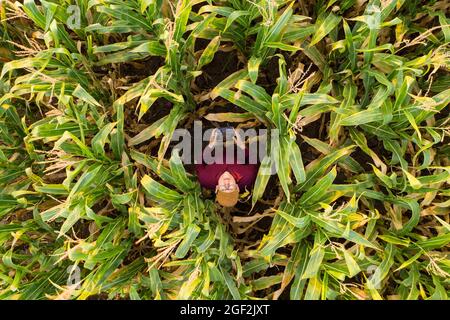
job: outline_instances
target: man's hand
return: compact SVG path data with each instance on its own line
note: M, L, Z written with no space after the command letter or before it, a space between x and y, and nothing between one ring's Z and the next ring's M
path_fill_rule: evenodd
M237 146L242 149L245 149L245 143L242 139L241 135L235 130L237 129L233 129L234 133L234 135L233 139Z

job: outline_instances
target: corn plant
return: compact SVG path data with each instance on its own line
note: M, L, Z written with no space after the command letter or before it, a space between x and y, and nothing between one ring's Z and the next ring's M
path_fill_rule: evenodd
M447 1L365 0L268 1L254 0L101 0L30 0L18 1L2 0L0 10L0 299L361 299L447 299L449 283L450 202L449 121L450 85L450 22ZM171 143L176 129L189 128L196 119L211 126L231 125L242 128L264 128L279 134L269 143L253 187L243 193L237 206L230 211L222 209L202 187Z

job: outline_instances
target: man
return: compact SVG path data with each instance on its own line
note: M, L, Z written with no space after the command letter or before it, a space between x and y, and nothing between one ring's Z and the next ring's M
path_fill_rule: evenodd
M239 198L239 192L244 190L252 186L256 178L258 170L258 164L250 164L248 150L243 142L233 128L221 128L213 131L210 143L205 149L215 149L219 145L223 152L223 161L217 161L211 164L206 164L204 160L203 163L194 165L200 184L207 189L215 190L217 203L225 207L231 207L235 206ZM232 131L238 148L240 148L241 154L243 153L245 157L245 161L242 165L238 160L239 150L235 153L233 152L234 158L227 162L225 148L223 143L217 139L218 132L225 133Z

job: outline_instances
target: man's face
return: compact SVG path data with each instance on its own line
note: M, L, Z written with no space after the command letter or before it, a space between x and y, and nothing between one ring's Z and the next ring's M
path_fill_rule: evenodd
M216 186L216 191L228 192L232 192L239 188L233 176L227 171L225 171L219 178L217 188Z

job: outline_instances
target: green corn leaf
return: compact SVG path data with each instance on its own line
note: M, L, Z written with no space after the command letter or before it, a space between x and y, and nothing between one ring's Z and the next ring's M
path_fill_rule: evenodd
M248 11L238 10L240 11L234 11L228 16L227 21L225 27L223 31L225 33L229 27L233 24L233 22L237 20L239 23L239 18L250 15L250 12Z
M358 264L355 260L351 253L350 254L347 250L343 249L344 257L349 273L350 277L353 277L358 274L361 270Z
M289 163L295 176L297 184L300 184L304 182L306 178L306 175L304 167L301 153L300 149L298 145L293 138L290 140L289 153Z
M321 179L313 186L303 194L299 200L302 206L307 206L315 203L327 194L327 190L331 185L336 177L337 171L335 166L330 172Z
M173 152L169 162L171 172L174 177L176 181L176 185L178 186L180 190L187 192L192 189L196 187L196 183L195 185L188 177L185 170L177 149L174 149L174 152Z
M311 278L316 276L319 271L323 259L325 254L325 251L323 247L319 246L317 247L312 249L311 253L310 254L310 258L306 267L305 271L302 276L302 279L306 279Z
M271 102L272 99L263 88L252 83L244 80L240 80L235 84L236 88L244 92L249 95L256 101L268 109L270 108L272 101Z
M199 70L204 66L208 64L213 60L214 56L218 49L220 44L220 36L214 37L204 50L198 61L197 70Z
M180 244L175 252L175 256L180 259L184 258L188 252L192 245L192 244L197 237L201 230L197 225L192 224L187 227L183 241Z
M320 281L317 276L316 276L309 279L304 299L307 300L318 300L320 296L322 287L322 285Z
M268 156L265 156L261 162L253 189L252 200L252 208L254 207L258 199L260 199L263 195L265 190L271 174L272 162L272 158Z
M258 76L259 67L261 63L262 59L257 57L252 56L249 60L248 63L248 75L252 83L255 84Z
M215 90L217 94L225 99L238 106L249 112L251 112L261 116L265 113L266 108L262 105L243 95L224 88L216 88Z
M375 249L379 249L378 247L353 230L345 230L343 226L336 222L326 219L324 219L314 216L314 214L310 214L313 221L321 227L328 232L344 238L355 243L371 248Z
M73 96L77 97L86 102L93 105L100 106L100 104L84 89L81 85L77 85L77 86L73 92L72 93Z
M286 27L287 23L291 18L293 13L292 6L294 4L290 4L289 7L286 8L283 13L270 28L265 36L264 42L266 43L275 42L279 41L282 37L283 32Z
M265 45L270 48L272 48L279 49L283 51L296 52L303 49L302 48L295 46L286 44L279 42L266 42Z
M295 272L295 277L291 287L290 294L290 298L293 300L300 300L303 294L304 289L307 280L303 279L303 275L306 269L307 264L309 260L307 258L309 255L309 249L307 245L301 246L299 258L298 257L299 264Z
M107 141L108 136L116 124L115 121L114 123L110 123L104 126L96 135L92 140L91 144L94 152L95 154L105 156L105 152L104 148L105 144Z
M305 190L314 184L317 180L328 168L330 166L341 158L345 156L350 154L353 150L355 146L349 146L344 148L336 150L327 155L320 160L312 167L306 172L306 178L305 182L299 185L295 190L296 192L300 190Z
M232 296L234 300L240 300L241 298L241 296L235 283L233 279L229 273L221 268L220 267L220 271L226 285Z

